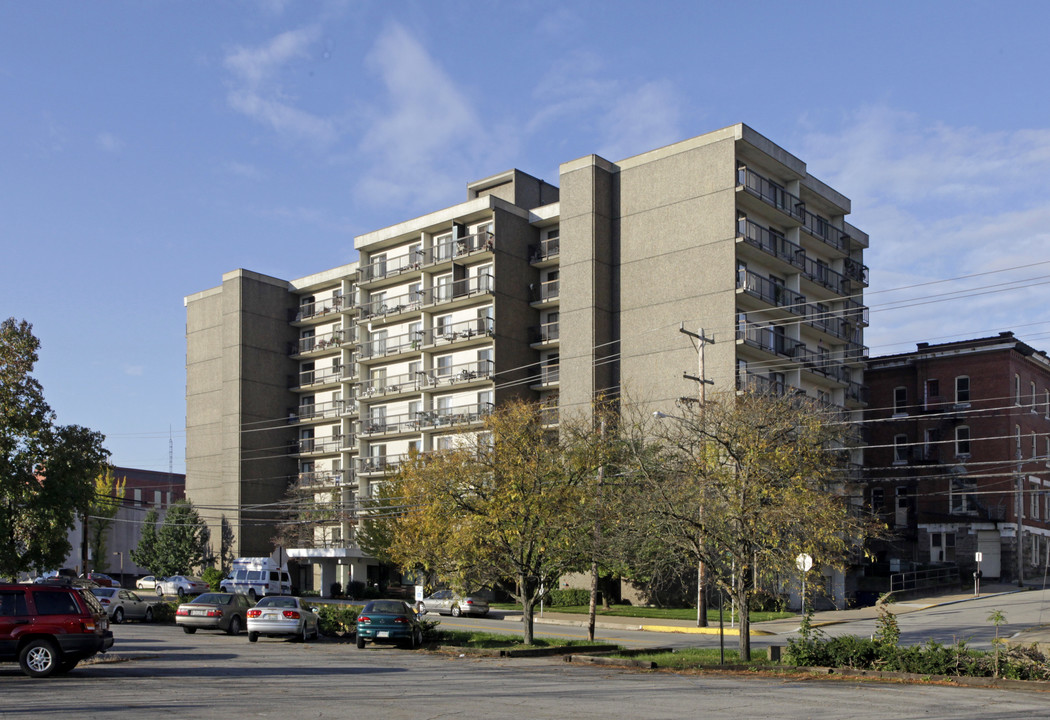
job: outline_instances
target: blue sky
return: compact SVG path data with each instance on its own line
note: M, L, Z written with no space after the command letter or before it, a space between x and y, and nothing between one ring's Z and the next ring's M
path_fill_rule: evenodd
M730 3L680 2L117 2L0 2L0 315L29 319L43 344L37 374L60 422L86 425L105 433L115 464L166 471L170 428L176 472L184 468L185 295L216 286L224 272L241 267L285 278L299 277L354 260L353 236L464 200L466 183L514 167L556 183L559 163L592 153L614 160L738 122L745 122L808 163L809 171L853 199L852 223L871 234L868 344L873 355L904 351L919 343L1013 330L1040 349L1050 347L1050 324L1042 304L1050 266L1050 97L1043 74L1050 65L1050 5L1037 2Z

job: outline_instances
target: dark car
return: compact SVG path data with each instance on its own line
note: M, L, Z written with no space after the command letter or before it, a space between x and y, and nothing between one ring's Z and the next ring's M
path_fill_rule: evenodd
M365 641L399 643L413 649L422 645L422 629L416 612L404 600L374 600L367 603L357 618L356 633L357 648L365 648Z
M33 584L29 585L0 584L0 661L19 663L24 673L31 677L45 677L73 669L79 662L111 647L113 642L106 612L91 593L70 585Z
M201 628L222 630L231 635L238 635L245 626L247 613L251 606L248 597L242 594L224 593L203 593L190 602L179 605L176 612L176 624L182 627L185 633L192 634Z

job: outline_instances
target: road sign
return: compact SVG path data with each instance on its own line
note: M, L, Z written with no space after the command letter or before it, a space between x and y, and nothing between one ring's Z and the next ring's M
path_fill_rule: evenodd
M796 567L802 572L807 572L813 567L813 559L809 554L804 553L797 555L796 562Z

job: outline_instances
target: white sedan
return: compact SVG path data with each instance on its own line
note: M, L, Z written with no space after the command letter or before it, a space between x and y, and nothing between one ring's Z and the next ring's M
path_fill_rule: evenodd
M259 600L258 604L247 612L247 622L248 638L250 642L257 642L259 636L290 636L294 639L304 641L317 638L319 634L319 619L315 609L306 607L300 598L288 596L268 596Z
M171 595L177 595L181 600L185 595L195 596L199 594L210 590L210 586L198 577L176 575L156 582L156 593L158 596Z
M136 589L147 590L154 590L157 583L157 578L151 574L137 580L135 585Z

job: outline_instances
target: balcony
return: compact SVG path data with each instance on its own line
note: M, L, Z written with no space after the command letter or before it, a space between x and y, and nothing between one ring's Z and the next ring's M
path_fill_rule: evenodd
M292 387L305 388L334 384L341 382L344 376L344 368L341 366L334 366L325 370L309 370L300 372L298 376L294 376Z
M314 489L331 488L353 483L353 478L352 473L340 471L312 471L308 472L300 472L298 476L298 483L300 488L309 490Z
M358 475L382 475L396 472L404 462L408 460L409 456L405 454L393 455L361 457L355 458L355 470Z
M737 276L737 289L768 304L777 306L795 315L806 316L806 297L800 294L749 270L740 269Z
M786 386L784 382L771 379L768 376L748 371L738 372L736 379L736 389L741 392L750 392L760 394L770 394L780 396L785 394Z
M494 333L494 319L487 317L443 325L423 332L421 338L423 346L430 346L456 343L468 340L491 337Z
M866 327L869 323L869 308L854 299L846 299L843 303L843 317L857 326Z
M548 428L559 426L559 412L558 405L555 403L547 405L541 405L539 409L540 415L540 422L543 427Z
M334 437L316 438L303 438L298 440L295 452L300 455L313 455L332 454L340 452L344 446L345 436L332 436Z
M390 416L383 415L369 418L361 423L360 436L365 437L404 434L415 434L426 429L440 429L482 422L493 410L490 402L457 406L439 407L429 411L420 411Z
M423 262L423 252L415 251L408 254L388 259L385 256L374 260L359 268L359 284L364 285L393 277L397 277L406 273L420 270Z
M359 358L361 362L420 350L422 346L422 332L408 332L393 336L386 336L384 330L379 333L372 333L370 339L361 345L359 353Z
M786 239L783 235L771 231L746 218L741 218L738 222L738 237L746 243L766 253L799 270L803 270L803 259L806 253L802 247Z
M529 343L534 346L539 346L558 343L559 339L559 323L556 321L529 328Z
M553 261L559 256L560 250L560 238L555 237L542 241L537 245L530 246L529 250L530 256L530 263L535 266L540 267L555 264Z
M793 358L797 356L801 349L804 350L805 344L777 332L778 326L770 324L759 324L745 323L737 326L736 339L750 346L768 353Z
M419 291L389 298L384 297L364 303L359 306L359 314L357 320L360 323L381 318L420 311L423 305L422 298L424 294L423 291Z
M803 255L803 277L829 290L836 295L848 295L851 291L850 281L846 276L832 269L826 264Z
M322 402L300 405L290 414L289 421L295 423L339 417L343 412L344 401L340 400Z
M344 306L344 299L342 295L338 295L324 301L304 304L299 306L297 310L292 311L293 315L290 322L295 323L303 323L325 317L331 314L340 312Z
M301 338L290 346L289 353L294 356L299 355L305 355L338 349L341 344L345 342L346 331L342 330L338 330L330 332Z
M444 384L453 385L491 379L493 372L493 363L490 359L449 366L439 366L427 372L421 374L431 388Z
M389 376L375 377L360 381L358 387L358 397L365 399L405 393L419 393L427 384L426 376L420 372L414 372Z
M429 306L447 304L459 300L468 299L485 294L492 294L494 285L492 275L486 274L456 281L442 285L438 285L424 290L420 293L423 306Z
M531 287L531 303L533 307L542 307L554 304L558 302L559 294L559 279L541 282L538 287Z
M423 252L423 266L430 266L480 253L494 251L494 237L493 233L486 231L441 243Z
M538 382L534 383L530 387L537 390L541 389L554 387L558 385L560 381L560 363L542 364L538 378Z

